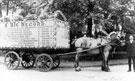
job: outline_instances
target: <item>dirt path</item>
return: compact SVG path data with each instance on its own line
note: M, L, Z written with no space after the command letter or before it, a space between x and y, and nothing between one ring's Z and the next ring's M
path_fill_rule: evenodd
M119 60L112 60L109 62L110 66L111 72L104 72L100 70L102 68L98 66L102 65L101 64L101 61L95 62L96 61L88 62L81 62L82 67L82 71L80 72L78 72L74 71L74 67L73 69L74 62L63 62L61 63L60 68L55 69L48 72L39 72L38 69L34 68L30 69L25 69L21 67L20 67L16 70L7 70L5 67L3 63L4 58L0 58L0 76L1 76L0 80L3 81L135 81L135 72L127 72L128 67L127 63L127 59Z

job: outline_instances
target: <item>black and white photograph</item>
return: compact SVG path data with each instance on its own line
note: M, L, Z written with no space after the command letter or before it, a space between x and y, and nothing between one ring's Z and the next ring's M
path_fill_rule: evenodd
M0 81L135 81L135 0L0 0Z

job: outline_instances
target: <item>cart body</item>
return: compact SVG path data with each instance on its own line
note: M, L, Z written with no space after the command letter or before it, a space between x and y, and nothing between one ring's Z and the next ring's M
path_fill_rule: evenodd
M27 49L37 48L38 49L42 48L49 49L59 49L68 48L70 47L69 40L70 42L69 35L69 27L68 23L55 18L49 18L51 19L41 20L36 20L20 21L16 21L4 22L0 23L1 28L0 29L0 48L3 49L16 49L20 48L24 49L28 48Z
M14 69L18 68L19 65L21 61L21 63L24 68L30 68L34 66L34 65L42 71L49 71L50 69L58 67L60 63L60 61L59 57L55 55L56 51L55 50L69 49L70 47L70 38L69 33L70 29L69 25L66 21L62 21L58 19L54 18L48 18L50 19L40 20L35 20L19 21L1 22L0 25L0 49L2 50L6 50L5 59L4 61L7 68L10 69L14 70ZM48 52L49 50L49 54Z

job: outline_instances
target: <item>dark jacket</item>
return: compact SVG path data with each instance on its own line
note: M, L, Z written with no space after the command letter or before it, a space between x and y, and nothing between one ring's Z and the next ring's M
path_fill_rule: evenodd
M134 40L131 44L130 41L127 41L126 47L127 45L127 51L128 57L135 57L135 42Z

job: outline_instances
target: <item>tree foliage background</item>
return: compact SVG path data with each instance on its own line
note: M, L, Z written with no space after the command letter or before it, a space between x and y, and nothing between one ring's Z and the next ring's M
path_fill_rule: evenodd
M72 32L76 32L81 31L84 26L87 25L88 21L89 18L96 14L104 15L104 17L103 19L106 24L106 21L112 23L113 26L109 26L109 24L108 22L105 26L107 30L108 29L109 30L114 28L114 24L117 24L122 23L123 30L127 32L125 33L135 33L135 23L134 19L135 15L134 12L135 14L134 10L130 10L130 6L134 6L135 5L133 1L131 0L56 0L54 4L58 6L55 8L61 10L65 14L67 18L70 23ZM107 20L107 18L109 14L114 14L115 16L116 17L112 17L112 21L111 18Z
M67 22L69 22L71 29L71 33L76 34L80 34L84 28L84 27L88 25L89 19L94 16L94 17L98 18L104 22L106 24L104 25L107 30L113 30L114 28L114 24L122 23L123 30L124 30L128 33L135 33L135 23L134 18L135 20L135 14L134 10L130 10L130 4L135 5L133 1L132 3L132 0L54 0L53 4L51 5L52 11L59 10L61 10L63 12L67 19ZM32 0L3 0L2 3L2 7L3 9L8 8L9 10L13 8L15 10L17 9L11 4L16 4L20 6L21 6L26 9L26 12L24 13L29 12L28 8L29 10L30 5L26 4ZM108 19L108 17L110 14L114 14L114 17ZM112 25L108 24L111 23ZM103 14L103 18L102 16ZM7 11L8 13L8 10Z

